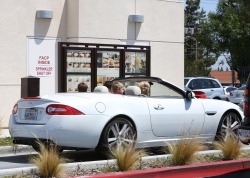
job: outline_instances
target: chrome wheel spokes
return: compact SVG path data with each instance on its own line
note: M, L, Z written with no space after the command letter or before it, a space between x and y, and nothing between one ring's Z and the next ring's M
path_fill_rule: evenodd
M241 125L240 124L240 121L237 115L233 113L229 113L224 119L222 123L221 130L221 131L223 138L226 136L227 132L231 133L236 136L237 134L237 126Z
M113 147L120 144L124 144L133 143L133 135L136 133L133 133L133 130L130 125L125 122L122 122L118 121L114 123L110 128L107 137L108 135L107 141L108 139L108 146L110 150L112 150L112 146Z

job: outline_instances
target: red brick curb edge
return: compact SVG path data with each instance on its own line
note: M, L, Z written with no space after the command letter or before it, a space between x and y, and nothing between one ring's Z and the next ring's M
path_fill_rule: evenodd
M140 178L157 178L171 176L169 177L181 178L186 177L184 178L203 177L218 176L220 175L232 173L240 171L244 171L249 170L250 172L250 159L239 159L241 160L224 161L207 163L197 164L182 166L178 166L162 168L158 168L145 170L133 171L121 172L115 173L101 174L95 175L81 176L73 177L76 178L125 178L129 177Z

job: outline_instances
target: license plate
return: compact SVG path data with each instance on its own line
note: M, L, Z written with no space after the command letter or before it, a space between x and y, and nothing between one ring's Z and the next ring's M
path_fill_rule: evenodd
M236 94L236 97L239 97L240 95L241 94Z
M30 109L26 109L25 112L24 119L27 120L36 120L37 118L37 109L32 108Z
M238 129L239 136L248 137L250 137L250 130L246 130Z

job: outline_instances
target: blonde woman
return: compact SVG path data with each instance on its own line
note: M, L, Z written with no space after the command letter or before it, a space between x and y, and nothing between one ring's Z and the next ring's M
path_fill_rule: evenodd
M147 81L143 81L139 83L138 82L138 86L141 90L141 94L148 96L149 96L150 89L150 85Z
M124 85L122 83L118 82L113 82L112 86L111 87L112 92L115 94L123 94L124 92Z

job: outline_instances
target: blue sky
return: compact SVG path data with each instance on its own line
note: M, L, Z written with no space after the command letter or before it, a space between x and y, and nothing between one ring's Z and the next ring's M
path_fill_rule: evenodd
M200 3L200 7L204 9L207 13L210 11L216 11L216 7L218 2L218 0L201 0Z

